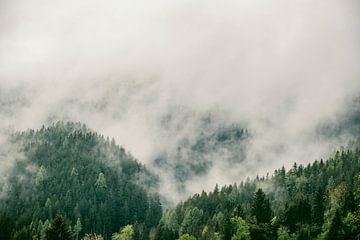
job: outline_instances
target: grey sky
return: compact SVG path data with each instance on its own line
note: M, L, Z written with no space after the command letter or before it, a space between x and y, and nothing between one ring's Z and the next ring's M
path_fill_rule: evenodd
M1 0L0 6L0 116L2 128L12 128L18 130L37 127L58 120L82 121L101 133L113 137L143 163L149 163L158 152L167 150L176 145L180 134L196 135L196 116L214 111L221 122L240 122L257 133L251 144L247 162L225 175L221 166L212 169L209 175L189 186L191 192L220 183L229 183L247 174L263 173L283 164L288 165L295 161L306 162L328 154L331 149L347 143L348 135L330 139L317 138L315 130L323 123L334 123L346 116L349 105L360 89L360 48L360 9L358 0L234 0L224 1L200 0L156 1L134 0L130 1L64 0L60 1L30 0L15 1ZM175 110L179 119L189 115L188 127L181 131L164 130L160 123L161 117Z

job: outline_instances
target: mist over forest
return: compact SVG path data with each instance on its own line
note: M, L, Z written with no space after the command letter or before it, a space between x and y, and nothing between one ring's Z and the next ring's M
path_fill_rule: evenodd
M287 0L173 1L157 0L91 1L0 0L0 239L58 239L51 230L63 229L71 239L101 239L359 239L360 179L359 139L360 133L360 3L355 0ZM308 209L307 214L303 216L298 209Z

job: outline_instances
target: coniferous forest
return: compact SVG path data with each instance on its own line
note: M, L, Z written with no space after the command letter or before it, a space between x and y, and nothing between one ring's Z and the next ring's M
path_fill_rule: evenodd
M360 0L60 0L0 0L0 240L360 240Z
M292 169L281 167L270 174L224 186L214 186L214 191L198 193L172 207L161 203L165 197L158 194L159 179L115 142L96 133L79 123L67 123L59 122L48 127L12 134L11 141L24 155L18 159L8 182L0 188L8 195L0 200L0 239L114 239L152 240L189 239L222 239L226 240L251 239L360 239L360 151L354 147L336 151L331 158L324 160L316 160L305 166L294 163Z

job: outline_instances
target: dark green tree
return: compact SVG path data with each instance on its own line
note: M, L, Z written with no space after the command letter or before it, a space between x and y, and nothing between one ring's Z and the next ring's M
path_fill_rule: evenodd
M61 215L59 215L55 217L51 223L50 227L47 230L45 234L46 239L49 240L72 240L72 238L69 228L64 219Z
M267 199L265 194L261 188L259 188L255 194L252 205L251 212L253 216L255 216L256 219L258 223L269 223L271 218L271 210L269 200Z
M5 240L10 239L11 235L14 225L14 223L12 219L8 216L4 214L1 214L0 217L0 239L4 239Z
M333 219L330 226L329 230L326 235L325 239L328 240L340 240L344 239L343 236L343 231L342 227L343 225L342 223L340 214L338 210L337 210Z
M313 212L312 210L313 215L312 217L314 223L321 227L323 225L324 221L324 213L325 209L324 202L324 194L322 190L318 190L316 193L316 194L313 206Z

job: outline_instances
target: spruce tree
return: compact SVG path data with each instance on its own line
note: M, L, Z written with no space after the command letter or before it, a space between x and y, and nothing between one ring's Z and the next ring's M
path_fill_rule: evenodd
M337 210L333 219L331 223L330 228L326 235L325 239L328 240L338 240L343 239L342 236L342 224L341 217L339 211L340 210Z
M61 215L59 215L55 217L50 226L47 230L45 234L47 240L71 240L72 238L69 228L64 219Z
M271 215L271 211L269 201L266 197L265 194L261 188L259 188L254 197L251 212L252 210L252 215L255 216L258 223L266 223L270 222Z

